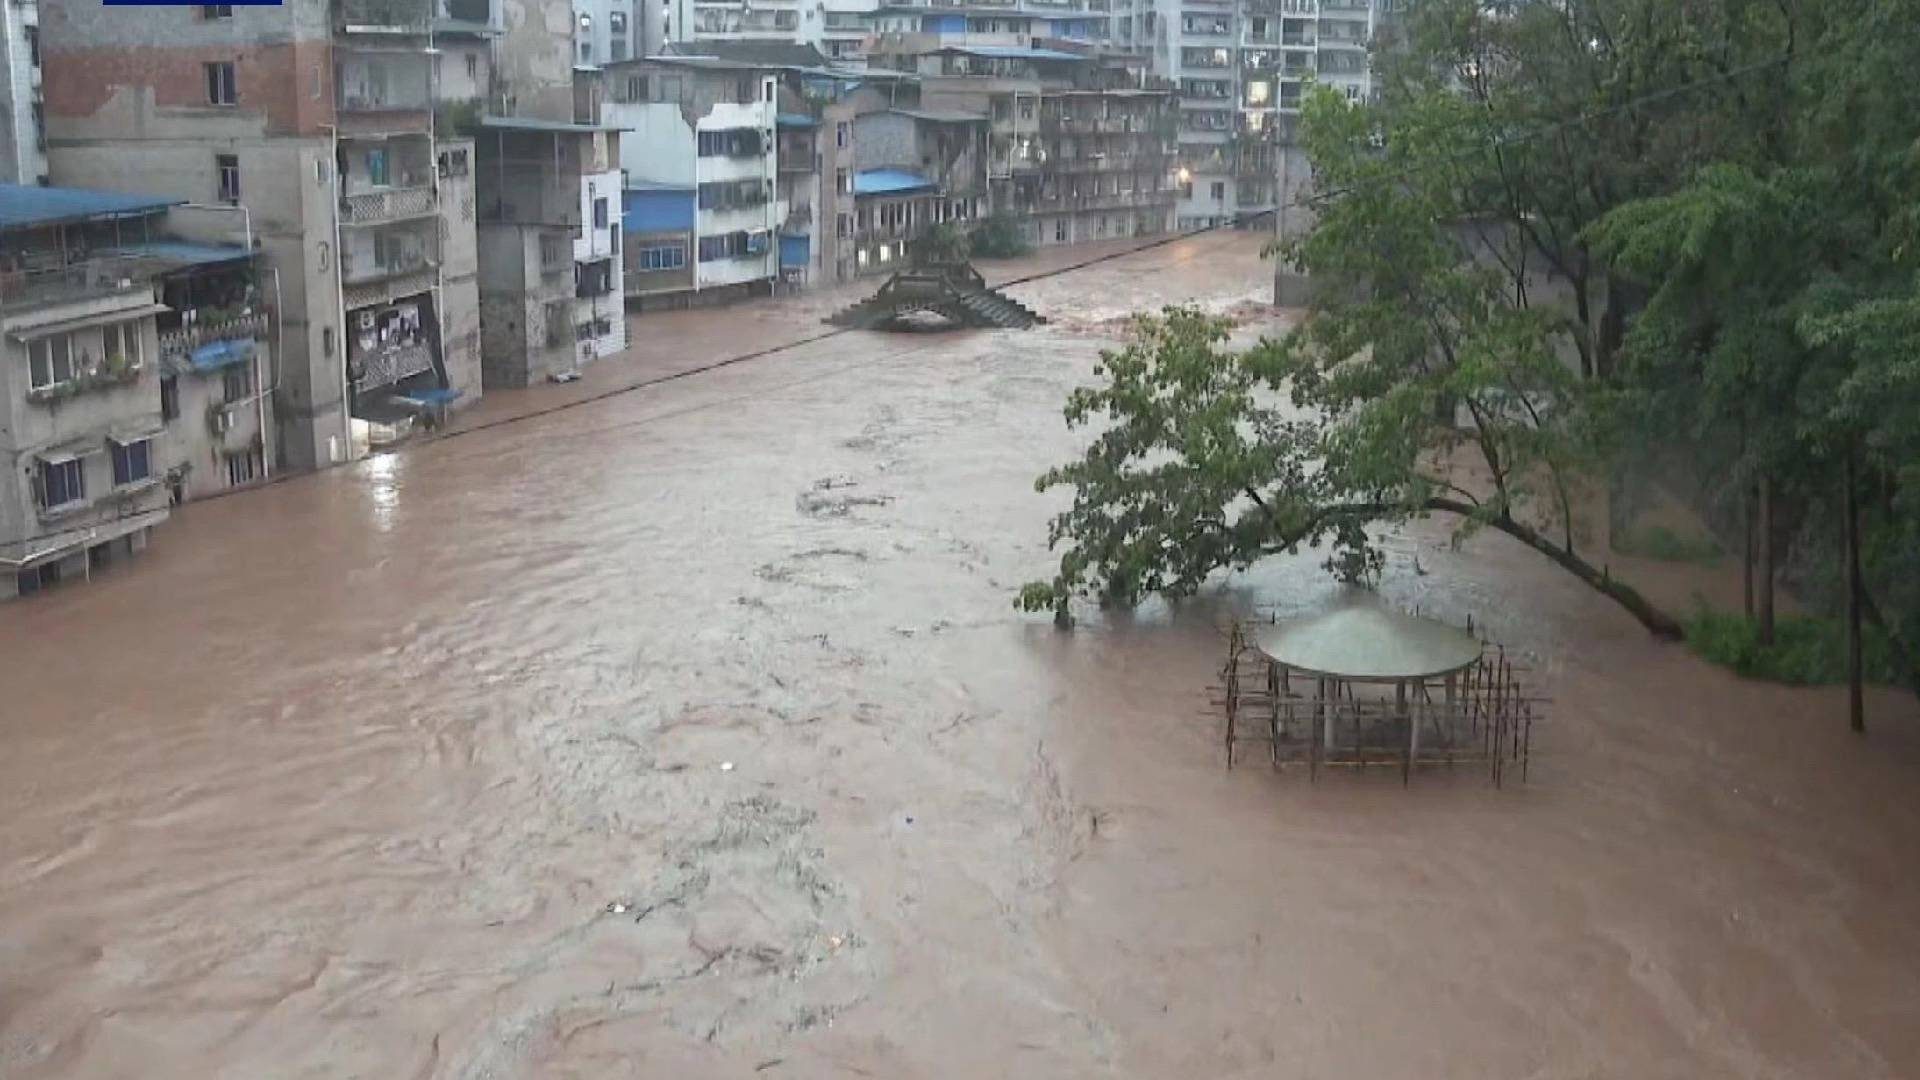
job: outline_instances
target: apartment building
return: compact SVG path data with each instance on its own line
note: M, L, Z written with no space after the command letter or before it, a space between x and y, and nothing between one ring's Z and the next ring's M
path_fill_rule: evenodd
M37 0L0 0L0 87L0 183L43 184L50 182L46 150L46 133L42 91L42 79Z
M101 565L145 548L151 529L167 519L169 503L265 479L269 466L262 452L273 436L264 380L271 369L270 314L250 246L215 242L230 222L191 214L175 196L0 184L0 477L0 600L88 576Z
M855 201L848 246L852 249L856 275L894 272L911 258L911 246L927 229L944 222L973 222L987 212L988 119L985 113L896 105L862 111L853 122L856 169L851 180Z
M438 57L433 49L434 24L449 13L433 0L294 0L282 6L211 6L144 9L139 20L87 0L47 0L41 16L51 171L57 181L121 189L137 186L184 199L243 207L267 267L280 275L283 345L274 386L278 464L299 470L345 460L457 398L472 400L480 391L477 350L462 348L477 317L471 288L448 289L444 272L449 240L474 228L464 200L444 197L442 180L457 173L459 144L443 149L434 124Z
M787 213L777 194L777 75L765 67L712 57L670 56L605 65L606 99L601 108L603 124L623 130L618 149L628 187L646 193L638 199L622 199L628 207L671 203L674 192L692 191L695 204L685 288L666 294L653 286L668 279L638 274L634 288L651 305L705 303L770 292L780 275L778 235Z
M1179 164L1182 190L1176 219L1182 228L1235 223L1274 213L1284 172L1290 193L1305 179L1306 165L1294 143L1294 127L1308 82L1328 84L1356 101L1372 94L1368 49L1390 0L1121 0L1116 38L1149 51L1155 73L1175 82L1180 96Z
M922 35L890 38L876 44L868 64L914 76L923 110L985 117L987 129L986 172L990 210L1019 216L1030 243L1045 245L1160 234L1171 228L1176 195L1173 93L1130 58L1038 46L952 44L941 38Z
M598 65L643 57L659 51L665 39L658 31L650 42L646 36L647 0L572 0L575 25L574 35L575 65Z
M586 141L580 188L580 229L574 243L574 317L576 350L581 364L624 350L627 343L624 300L624 265L620 254L623 242L623 178L619 163L618 131L600 131Z

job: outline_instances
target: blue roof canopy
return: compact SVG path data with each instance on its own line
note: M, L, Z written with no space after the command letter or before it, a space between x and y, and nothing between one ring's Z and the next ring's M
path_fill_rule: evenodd
M188 356L191 369L197 372L210 372L251 360L256 353L256 343L251 337L214 340L195 347Z
M177 197L148 194L137 194L91 189L0 184L0 229L21 229L92 220L110 220L115 218L153 214L188 201Z
M214 245L175 241L157 241L145 243L119 245L108 254L148 258L182 267L214 265L248 260L252 253L240 246Z
M819 121L815 118L806 114L790 113L778 113L776 119L776 126L782 128L809 129L819 127Z
M853 179L853 189L856 196L869 195L897 195L937 190L938 184L910 171L891 169L873 169L857 172Z

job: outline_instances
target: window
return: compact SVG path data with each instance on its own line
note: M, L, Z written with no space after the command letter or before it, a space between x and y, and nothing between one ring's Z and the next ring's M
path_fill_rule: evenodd
M1055 241L1058 243L1064 243L1067 238L1067 219L1063 217L1055 220Z
M636 265L640 272L654 272L684 268L686 252L684 244L679 243L646 245L638 249Z
M41 461L40 469L41 506L48 509L65 506L79 502L85 498L83 463L79 458L56 462Z
M593 199L592 208L592 215L593 227L597 229L607 228L609 223L608 199L604 197Z
M610 227L609 240L609 252L617 257L621 252L621 227L618 223Z
M704 131L697 134L697 153L703 157L726 156L758 156L763 152L760 132L755 129L748 128L717 131Z
M239 167L237 155L216 154L216 166L218 181L218 201L230 204L238 204L241 196Z
M231 405L242 402L251 391L251 369L243 364L236 364L223 369L222 381L224 402Z
M836 124L836 146L842 148L848 146L850 125L846 122L840 122Z
M202 5L201 10L201 15L204 20L232 19L233 15L233 5Z
M179 418L180 413L177 377L169 376L162 379L160 385L161 413L163 421L169 422Z
M1222 181L1216 181L1211 183L1211 198L1216 201L1225 199L1225 183Z
M470 79L478 79L478 59L477 54L468 53L465 57L465 66L466 76Z
M386 187L389 182L388 159L385 149L371 149L366 152L365 159L370 185Z
M226 457L229 485L236 486L252 482L261 472L261 451L255 447Z
M715 210L764 205L768 200L768 186L765 180L749 178L741 180L719 181L700 184L698 189L697 203L700 209Z
M582 41L579 46L579 57L581 64L590 63L592 58L592 53L591 42L586 41Z
M56 334L32 340L29 344L29 384L31 390L43 390L72 381L76 374L72 359L72 349L70 335Z
M628 43L626 38L617 36L610 39L610 59L615 62L627 60Z
M235 68L234 62L213 62L204 64L208 103L217 106L230 106L237 103Z
M718 236L700 238L699 244L699 259L703 262L742 257L750 253L748 234L742 231Z
M37 26L30 25L24 28L26 37L29 47L30 62L32 66L37 67L41 66L40 45Z
M107 328L104 333L104 351L111 365L116 355L127 370L137 369L142 365L143 355L141 323L134 321L119 324Z
M122 486L139 482L151 478L150 439L140 439L126 443L110 440L114 486Z
M615 11L609 14L608 25L610 32L617 35L624 34L627 29L627 18L624 12Z
M847 194L851 192L849 173L847 169L836 169L836 188L840 194Z

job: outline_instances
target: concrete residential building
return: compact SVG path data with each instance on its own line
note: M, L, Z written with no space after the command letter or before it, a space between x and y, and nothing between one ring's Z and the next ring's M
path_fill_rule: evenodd
M168 218L180 198L94 190L0 184L0 457L0 600L62 581L81 579L107 560L144 549L150 529L167 519L169 501L266 477L263 448L272 435L260 379L269 368L268 319L247 246L210 244L193 236L209 230Z
M645 40L643 16L646 9L645 0L571 0L575 23L575 64L596 65L642 57L660 49L664 42L658 35L650 44Z
M885 107L861 112L853 123L856 169L852 179L855 207L850 240L856 274L891 273L910 258L912 241L928 228L947 221L972 221L985 214L987 205L988 118L984 112L938 111L915 107Z
M1272 213L1280 199L1281 147L1287 148L1290 193L1305 181L1306 165L1292 138L1302 98L1309 80L1332 86L1356 101L1373 93L1368 49L1388 0L1122 0L1123 37L1151 50L1154 72L1175 82L1181 95L1180 160L1183 190L1176 217L1183 228L1233 223Z
M619 161L619 133L607 130L588 140L580 187L580 231L574 242L574 317L576 348L581 364L626 349L623 261L620 256L623 239L623 181Z
M1172 228L1175 198L1174 147L1174 95L1126 58L1045 47L1001 45L954 45L923 36L894 38L875 45L869 65L914 75L923 110L986 116L988 128L986 163L991 209L1020 217L1030 243L1045 245L1158 234Z
M245 207L268 267L279 272L284 349L274 381L279 463L305 469L347 459L461 396L471 401L481 389L473 352L447 348L473 320L471 291L445 289L442 273L448 239L473 228L460 203L441 197L442 158L435 132L434 0L297 0L286 5L148 9L138 21L84 0L49 0L42 14L51 164L55 179L115 188L136 185L192 200ZM129 154L138 154L139 172L125 169Z
M710 57L658 57L606 66L607 99L601 110L603 123L623 130L620 153L628 184L642 190L691 189L696 199L690 256L693 266L689 290L673 295L676 303L704 303L770 292L779 276L779 245L776 238L787 213L777 198L776 75L765 68ZM638 286L657 306L667 299L647 283Z
M46 147L47 135L44 118L38 3L34 0L5 0L0 3L0 64L4 64L4 72L0 72L0 151L0 183L39 184L50 183Z

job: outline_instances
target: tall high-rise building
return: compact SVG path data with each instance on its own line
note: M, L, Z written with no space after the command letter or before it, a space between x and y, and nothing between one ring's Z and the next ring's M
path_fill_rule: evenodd
M1271 214L1285 201L1278 190L1283 181L1291 193L1305 180L1304 164L1292 148L1294 126L1309 81L1331 86L1357 101L1373 92L1368 49L1392 0L1117 0L1114 42L1149 54L1155 72L1174 81L1181 99L1179 224L1183 227L1223 224Z

